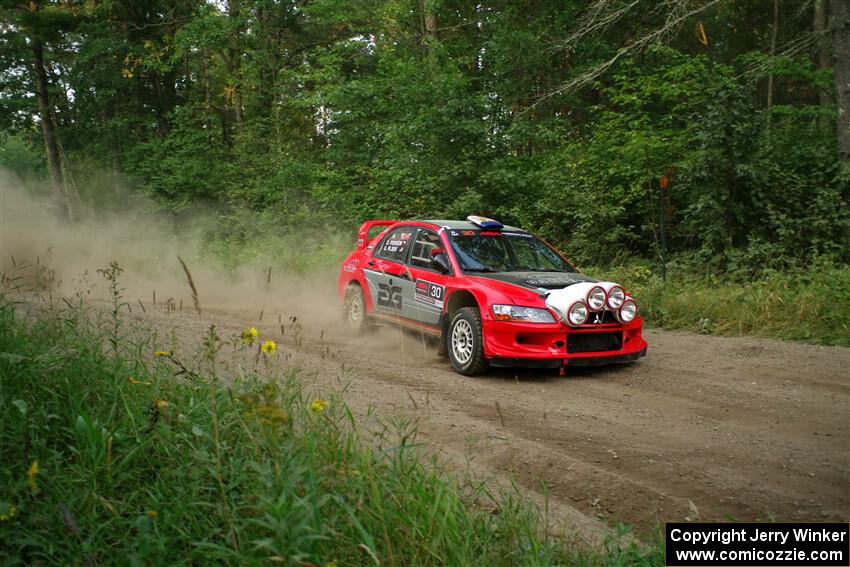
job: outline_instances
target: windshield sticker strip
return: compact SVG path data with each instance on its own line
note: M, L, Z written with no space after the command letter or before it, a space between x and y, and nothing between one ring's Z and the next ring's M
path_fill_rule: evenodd
M533 238L531 233L512 231L488 231L463 229L464 230L450 230L449 232L451 236L456 237L487 236L506 236L510 237Z

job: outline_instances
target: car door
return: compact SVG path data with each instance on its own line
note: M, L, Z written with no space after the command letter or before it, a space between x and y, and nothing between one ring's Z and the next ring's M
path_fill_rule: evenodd
M404 298L412 295L413 283L405 262L411 248L417 228L412 226L400 226L390 231L378 244L363 269L364 276L367 282L375 311L378 315L413 318L413 309Z
M419 228L416 233L407 262L413 285L405 291L406 295L404 299L410 307L411 318L420 323L432 327L439 327L440 321L443 311L448 276L437 270L432 263L432 251L436 249L443 249L444 245L440 237L436 231L426 228Z

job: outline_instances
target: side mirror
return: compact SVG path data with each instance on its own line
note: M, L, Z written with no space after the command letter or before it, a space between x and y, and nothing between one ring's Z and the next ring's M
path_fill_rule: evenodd
M439 252L432 255L431 262L432 266L442 274L447 274L451 272L451 268L449 260L446 254L441 250Z

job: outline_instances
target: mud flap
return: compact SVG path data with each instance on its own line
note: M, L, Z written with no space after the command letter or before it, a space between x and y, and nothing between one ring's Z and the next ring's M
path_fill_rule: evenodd
M448 356L448 317L444 312L441 316L441 320L439 326L441 330L440 338L438 342L437 351L438 355L443 356Z

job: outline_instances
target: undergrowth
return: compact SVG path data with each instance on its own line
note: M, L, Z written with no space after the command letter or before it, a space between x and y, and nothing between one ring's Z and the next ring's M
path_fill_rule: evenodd
M734 274L699 274L686 270L672 272L665 283L645 265L635 264L611 268L587 270L594 276L623 283L637 301L648 325L669 329L679 329L705 334L732 336L748 335L802 341L824 345L850 346L850 266L823 262L804 269L781 271L766 270L754 276L745 277Z
M647 260L624 259L621 263L607 266L578 266L581 271L601 279L622 283L636 299L647 324L654 327L723 336L754 336L807 342L812 344L850 346L850 266L828 258L813 259L810 265L775 269L764 266L758 270L715 270L687 256L671 261L667 282L663 281L656 266ZM290 238L270 237L246 252L240 241L210 239L208 253L225 265L234 266L246 263L281 266L289 273L314 277L333 277L345 255L355 246L340 234L331 231L320 238L299 238L297 243ZM274 256L281 250L286 251L283 257Z
M660 550L611 536L601 548L577 547L547 533L544 516L517 491L502 492L480 483L464 482L419 452L415 424L401 418L355 417L339 393L320 398L304 389L296 372L283 368L281 352L248 330L243 337L224 337L210 327L199 353L183 353L142 328L129 326L121 316L120 271L114 265L104 272L113 295L113 311L95 313L82 301L42 301L38 309L0 297L0 564L120 564L143 565L177 564L386 565L661 565Z

